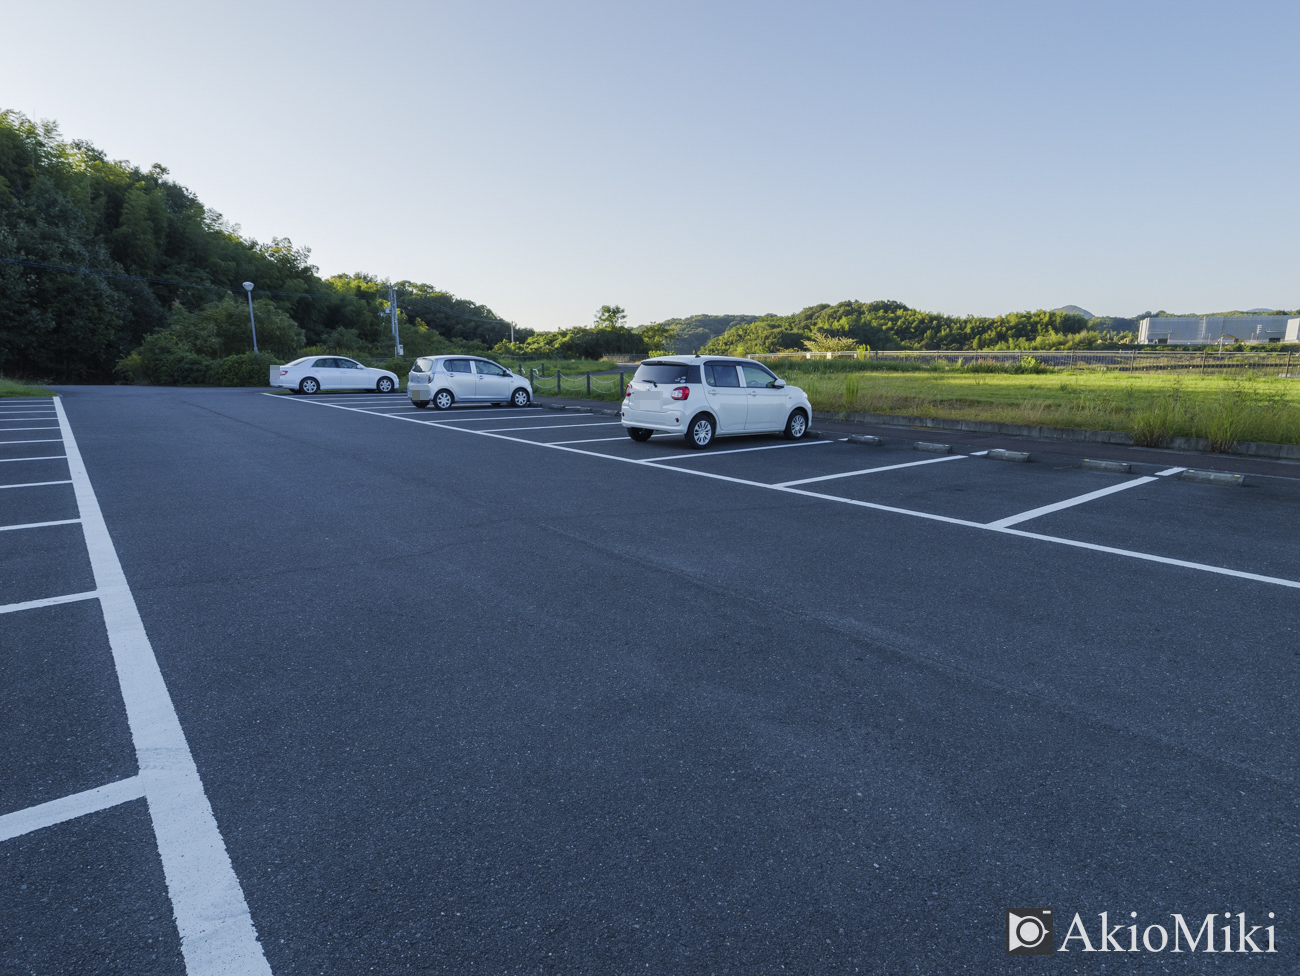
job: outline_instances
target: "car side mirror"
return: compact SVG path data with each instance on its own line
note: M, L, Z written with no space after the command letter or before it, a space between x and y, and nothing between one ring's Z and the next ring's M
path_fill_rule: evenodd
M773 387L777 389L781 389L786 386L786 382L782 379L778 378L773 382Z

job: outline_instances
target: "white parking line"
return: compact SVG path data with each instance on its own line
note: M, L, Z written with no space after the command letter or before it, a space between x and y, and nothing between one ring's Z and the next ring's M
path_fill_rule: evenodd
M991 528L1002 528L1101 498L1141 485L1157 481L1155 477L1145 476L1128 481L1014 515L988 524Z
M0 445L28 444L45 443L61 443L61 438L53 439L31 439L7 441L0 441Z
M1300 581L1271 576L1118 548L1034 533L1008 527L995 527L982 523L815 492L796 487L785 487L688 468L682 468L644 459L624 457L574 447L535 441L485 431L427 423L408 417L395 417L395 419L436 426L514 443L561 451L599 459L651 468L800 496L968 528L1094 551L1139 560L1296 589L1300 589ZM836 443L832 441L818 441L813 443ZM336 409L352 410L343 405Z
M610 422L579 423L525 427L495 428L483 430L466 429L471 432L478 433L491 433L515 431L573 428L596 426L618 425L621 421L608 421ZM441 424L439 426L453 426Z
M17 524L0 526L0 532L14 531L39 528L78 523L81 519L67 519L34 523Z
M271 976L249 910L137 608L62 405L54 401L66 447L68 465L80 511L84 534L147 800L180 939L188 976Z
M93 599L99 595L96 590L87 592L47 598L0 606L0 614L5 614Z
M8 433L18 431L41 430L58 430L57 425L45 425L47 426L12 428L0 428L3 433Z
M962 459L967 455L950 455L946 456L919 461L882 466L780 483L776 487L788 487L838 479L879 472L895 470Z
M1156 472L1156 476L1162 477L1177 474L1187 470L1185 467L1171 467L1160 471Z
M11 813L0 817L0 843L40 829L144 797L144 786L138 775Z
M71 480L57 480L55 481L50 481L30 483L26 483L8 484L0 485L0 489L33 487L54 485L71 484Z
M23 461L33 461L57 459L65 459L66 455L56 455L52 456L42 456L15 458L6 458L0 459L0 463L9 463Z
M454 422L458 423L484 421L494 421L502 419L517 420L535 419L540 420L552 420L557 419L557 413L535 409L531 410L525 408L514 414L508 414L504 412L487 415L471 415L467 410L463 416L444 411L438 414L439 422ZM589 415L572 415L576 417L590 416Z
M832 440L811 440L791 443L746 448L723 450L701 451L652 459L656 462L687 459L700 459L738 453L834 444L839 442Z
M626 435L602 438L594 438L556 442L547 442L548 445L577 444L616 441L624 441L628 440Z

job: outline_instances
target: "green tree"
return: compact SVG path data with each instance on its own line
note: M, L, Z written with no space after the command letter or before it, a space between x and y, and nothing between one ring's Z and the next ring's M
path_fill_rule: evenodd
M247 303L228 295L193 312L178 305L174 307L168 332L181 348L208 358L219 358L252 351L252 332ZM267 299L256 299L253 304L259 350L272 353L284 359L294 358L305 341L304 333L287 313Z
M620 306L602 305L594 318L594 328L620 328L626 326L626 311Z

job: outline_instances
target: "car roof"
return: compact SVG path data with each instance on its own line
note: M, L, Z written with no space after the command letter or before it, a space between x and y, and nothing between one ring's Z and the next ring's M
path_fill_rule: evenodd
M689 356L674 355L649 358L642 361L636 365L651 365L659 363L688 364L701 363L705 361L720 362L762 364L755 360L742 357L723 355L701 356Z

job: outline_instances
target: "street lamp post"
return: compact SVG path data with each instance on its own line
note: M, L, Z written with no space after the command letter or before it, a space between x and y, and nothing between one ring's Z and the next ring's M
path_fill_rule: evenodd
M247 293L249 306L251 330L252 329L253 348L254 354L258 352L255 321L251 294L254 287L254 283L250 281L244 281L243 286Z

